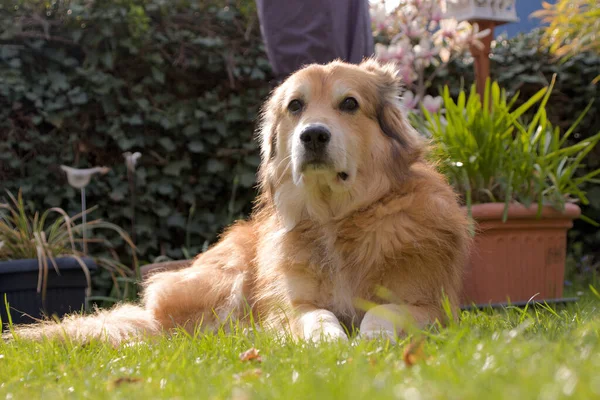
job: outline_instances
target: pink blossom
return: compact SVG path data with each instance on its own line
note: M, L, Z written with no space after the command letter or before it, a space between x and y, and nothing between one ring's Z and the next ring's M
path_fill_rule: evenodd
M402 105L408 110L414 110L418 103L418 99L417 99L412 91L408 90L403 93L401 100Z
M420 40L418 45L414 46L413 50L415 57L419 62L419 64L423 64L425 67L430 65L432 59L439 53L439 49L433 47L431 41L425 38Z
M477 25L472 26L465 21L459 23L454 19L443 19L445 1L459 1L457 0L396 0L393 6L382 1L372 0L371 5L372 20L375 28L391 38L389 47L378 43L375 50L376 57L384 61L392 61L396 63L398 69L398 73L405 85L415 93L424 93L433 78L425 74L425 68L432 64L437 66L446 64L453 58L462 54L472 46L477 47L483 46L480 39L489 34L488 30L480 32ZM440 99L429 96L422 102L427 109L438 110L441 106ZM406 92L408 105L414 100L415 95Z
M375 46L374 50L376 58L377 58L385 62L390 61L391 59L388 49L388 47L380 43L376 43Z
M433 96L427 95L423 98L422 104L425 109L430 113L437 113L440 109L442 104L442 100L441 96L431 97Z
M433 5L432 6L431 19L432 21L437 23L441 21L443 16L443 14L442 10L440 6L436 4L435 4Z
M422 37L426 33L420 22L416 20L414 20L404 24L400 24L400 30L409 38L414 39Z
M399 67L398 73L401 78L402 81L406 84L411 84L417 80L418 79L418 75L411 64L401 64Z
M472 28L470 40L470 44L480 49L484 47L482 42L479 40L486 37L491 33L491 29L486 29L482 31L479 31L479 27L477 23L472 24Z
M441 59L443 63L447 63L450 59L451 55L450 49L446 47L442 47L439 52L440 59Z
M454 38L457 32L458 22L454 19L445 19L440 22L440 29L433 34L434 41L437 45L441 45L444 41L445 38L450 40Z
M388 16L386 11L384 2L379 2L371 5L370 16L371 14L371 22L374 27L375 31L384 31L389 23Z
M456 40L456 44L459 46L465 47L473 46L479 49L483 49L483 44L480 40L490 34L490 29L486 29L480 32L477 22L472 25L463 20L458 26Z
M392 58L405 64L412 62L414 57L412 51L412 47L409 40L407 38L403 38L388 47L388 55Z

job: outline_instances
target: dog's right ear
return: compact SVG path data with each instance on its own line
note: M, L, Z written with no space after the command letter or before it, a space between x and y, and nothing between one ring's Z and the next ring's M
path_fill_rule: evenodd
M278 118L280 106L280 99L279 90L276 88L270 95L266 102L262 106L260 114L260 118L258 127L256 134L260 145L261 157L263 161L269 160L275 157L276 153L277 137L276 129L278 122Z
M274 189L270 185L271 180L268 176L273 173L270 167L270 162L277 156L277 139L278 135L277 128L279 124L281 104L281 85L273 90L271 94L262 107L256 136L260 146L261 162L259 167L257 176L259 189L264 196L271 202L273 201Z

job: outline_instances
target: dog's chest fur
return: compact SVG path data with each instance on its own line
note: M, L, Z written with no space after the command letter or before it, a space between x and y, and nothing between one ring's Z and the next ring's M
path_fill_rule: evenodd
M345 324L359 323L365 311L364 302L373 302L379 286L386 285L383 281L384 272L393 265L394 254L397 250L394 241L395 236L393 222L370 218L364 218L360 215L340 222L328 224L320 227L312 242L313 249L310 265L312 271L319 279L319 306L331 311Z

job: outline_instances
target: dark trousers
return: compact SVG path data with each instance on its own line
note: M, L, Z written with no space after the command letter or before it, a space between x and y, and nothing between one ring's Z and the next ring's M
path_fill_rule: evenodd
M268 56L277 80L282 80L302 66L312 63L325 63L338 59L353 63L358 63L373 54L374 48L370 19L368 0L256 0L261 27L261 32L265 43Z

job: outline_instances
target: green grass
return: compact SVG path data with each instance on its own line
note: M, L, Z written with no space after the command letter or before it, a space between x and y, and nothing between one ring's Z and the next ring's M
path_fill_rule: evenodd
M549 399L572 398L583 399L600 398L600 301L589 292L577 303L555 308L536 306L525 310L515 309L462 312L460 323L444 329L433 328L420 334L424 337L423 353L413 366L406 366L403 355L409 339L393 344L384 341L323 344L279 342L267 334L256 332L227 335L222 333L195 338L183 334L116 349L97 343L82 347L68 344L19 342L0 343L0 399L51 399L74 398L149 399L154 398L227 399L372 399L387 398L426 399ZM252 347L259 349L262 361L240 361L240 353Z

